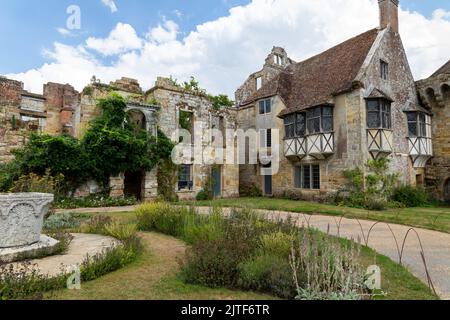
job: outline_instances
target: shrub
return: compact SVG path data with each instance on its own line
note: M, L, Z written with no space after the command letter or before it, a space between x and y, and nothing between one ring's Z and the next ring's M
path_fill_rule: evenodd
M54 206L59 209L65 209L88 208L113 207L128 206L137 204L137 200L133 197L121 198L115 198L98 194L96 195L91 195L87 197L83 198L63 198L59 199L55 202Z
M81 229L83 233L98 234L105 234L106 230L106 226L111 224L112 222L112 218L107 216L101 215L96 215L93 217L88 221L84 224L83 224Z
M222 214L220 210L215 209L212 214L206 216L202 216L195 214L189 215L186 219L182 239L189 244L194 244L198 242L204 242L216 240L220 239L224 237L224 233L225 219Z
M313 231L309 231L300 234L298 247L293 249L290 258L290 263L297 289L298 296L297 299L301 299L327 300L334 297L356 297L365 292L364 284L365 276L361 266L358 261L360 254L360 245L355 245L352 241L351 245L343 246L338 239L329 237ZM299 279L298 275L303 275L303 279Z
M181 276L186 283L202 285L214 288L219 287L232 287L237 285L238 275L238 265L247 258L246 254L246 250L242 251L238 250L246 243L238 243L223 239L211 240L213 241L195 243L192 248L188 249L184 259L181 264Z
M210 196L206 191L202 190L197 194L196 199L198 201L202 201L211 200Z
M239 286L247 290L252 290L270 293L285 299L291 299L295 297L296 293L296 287L292 279L292 272L287 257L281 258L277 255L264 254L255 257L243 263L239 267Z
M411 187L412 186L405 186L395 189L393 195L391 199L402 204L407 207L417 207L424 206L429 204L429 198L427 193L424 189Z
M80 223L78 219L75 218L72 214L68 213L64 213L62 214L56 214L51 216L44 221L44 226L42 227L46 230L52 231L59 230L71 229L75 229L80 227Z
M105 228L105 234L112 237L122 241L124 241L136 235L137 229L135 225L131 224L124 224L117 221L113 221L112 223L105 225L104 230Z
M101 253L91 257L89 256L85 259L81 266L81 281L89 281L94 280L106 274L122 268L135 260L142 253L143 247L140 238L135 235L126 239L123 244L113 248L106 249Z
M153 203L148 203L140 206L136 211L138 223L138 229L142 231L157 231L169 235L177 237L182 237L184 233L185 221L189 216L195 214L195 211L182 207L176 207L160 202L155 202Z
M385 210L393 193L394 187L399 179L399 174L389 174L389 164L390 160L387 158L379 158L381 159L369 160L366 165L368 173L364 175L364 171L360 168L344 171L344 176L348 181L347 185L339 191L334 200L339 201L338 205L343 205L360 208L365 208L371 210Z
M60 190L60 186L64 178L62 175L54 177L50 174L50 170L47 170L45 174L41 176L36 174L32 173L25 175L20 176L18 180L14 182L13 186L10 191L14 193L18 193L35 192L44 193L59 194Z
M240 186L239 191L240 196L243 197L261 197L263 194L261 190L258 186L254 185L250 185L252 186Z
M291 249L293 245L294 240L294 236L278 231L278 232L273 233L261 235L260 246L260 250L263 254L268 255L275 255L281 257L288 257L291 252Z

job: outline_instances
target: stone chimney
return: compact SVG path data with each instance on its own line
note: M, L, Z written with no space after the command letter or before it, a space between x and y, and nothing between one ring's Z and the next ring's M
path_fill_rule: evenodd
M399 33L399 25L398 10L399 0L379 0L380 14L380 28L385 30L389 25L394 32Z

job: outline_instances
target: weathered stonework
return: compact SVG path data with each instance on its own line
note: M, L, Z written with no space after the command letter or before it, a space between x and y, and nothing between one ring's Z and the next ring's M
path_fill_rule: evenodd
M436 74L427 79L421 80L416 83L419 95L423 104L431 109L432 115L432 130L433 138L434 156L428 164L426 168L426 184L436 199L450 201L450 132L449 128L450 120L450 72L445 72Z
M257 132L266 129L277 129L280 133L280 168L272 178L272 194L277 196L288 193L298 198L319 200L340 189L346 182L342 172L358 167L365 168L366 162L374 157L384 156L390 159L389 172L400 174L400 183L408 185L423 185L425 168L416 167L410 152L408 125L406 111L428 111L421 107L417 94L414 81L398 31L398 1L384 0L380 3L380 28L358 36L362 39L367 38L375 30L376 34L364 62L359 67L350 89L335 93L322 103L333 106L333 153L321 156L286 157L283 149L285 145L285 129L283 120L277 117L287 111L286 101L295 106L297 101L292 101L291 96L295 96L295 92L304 90L322 92L309 83L305 86L293 87L296 83L290 83L290 74L297 72L307 72L289 65L281 66L273 73L266 64L260 73L253 74L236 92L239 110L238 115L238 127L245 130L253 129ZM379 90L392 100L391 109L392 129L386 130L385 134L391 139L389 151L374 152L367 124L367 101L375 90ZM295 167L310 164L320 166L320 190L298 189L294 187ZM265 178L260 174L261 163L254 165L245 165L240 167L240 188L249 188L255 185L264 192ZM268 98L272 100L272 113L259 115L259 100ZM261 73L268 72L269 83L258 91L255 86L255 79ZM387 63L389 68L388 78L383 80L381 69L382 62ZM344 51L348 54L340 59L355 59L351 55L351 50L358 52L359 45ZM442 101L441 97L435 97L430 103ZM324 60L334 59L323 52ZM355 38L348 42L347 47L352 42L360 41ZM306 64L306 70L316 67ZM319 79L315 86L322 86ZM315 61L321 61L316 55ZM317 106L313 104L308 108Z
M43 222L44 217L48 210L50 205L53 201L54 196L50 194L28 193L22 194L0 194L0 248L7 248L31 245L40 241Z

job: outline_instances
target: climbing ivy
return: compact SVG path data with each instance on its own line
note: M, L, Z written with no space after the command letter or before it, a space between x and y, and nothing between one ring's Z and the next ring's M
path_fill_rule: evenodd
M92 122L84 137L80 140L67 135L52 136L32 134L29 142L22 148L14 152L15 158L13 162L0 168L0 188L7 192L14 182L21 176L32 173L43 175L49 170L53 176L64 175L64 192L73 191L89 179L95 179L104 189L108 188L110 177L128 171L151 170L163 159L169 159L173 146L172 142L159 130L158 138L151 135L146 131L139 129L128 120L126 110L126 100L115 93L108 97L97 101L103 114Z

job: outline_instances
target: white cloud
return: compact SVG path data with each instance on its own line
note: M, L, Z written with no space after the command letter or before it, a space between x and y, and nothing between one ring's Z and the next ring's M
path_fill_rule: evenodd
M114 1L115 0L101 0L103 4L109 8L110 9L112 13L114 13L118 11L117 7Z
M105 56L117 55L131 50L138 49L142 47L142 40L137 36L136 32L132 26L128 24L118 23L116 27L112 30L108 37L103 39L99 38L95 38L91 37L86 40L86 44L87 48L92 49L100 53Z
M70 30L60 27L61 28L57 28L57 32L62 35L62 36L67 37L72 35L72 32Z
M145 89L151 87L157 76L173 76L181 80L187 80L192 74L199 80L201 85L213 93L224 92L231 95L249 74L260 69L266 56L274 45L285 47L290 56L298 61L320 52L348 38L378 26L378 0L253 0L249 5L232 8L227 16L200 25L185 37L178 39L179 29L175 22L163 20L161 24L150 29L145 38L140 39L130 25L119 24L106 39L92 38L85 43L76 47L56 43L51 53L52 62L24 73L7 76L24 81L27 88L38 92L42 90L42 83L48 81L70 82L79 90L90 81L92 74L106 82L125 76L137 78ZM450 38L441 36L450 33L449 12L438 10L430 19L418 13L401 10L400 15L402 36L414 74L417 79L428 76L449 59L450 45ZM107 55L114 55L114 62L107 65L96 59L87 49L93 49Z
M168 20L163 22L165 23L162 26L161 24L154 28L152 28L146 36L148 40L161 44L176 40L179 28L179 27L174 21Z

